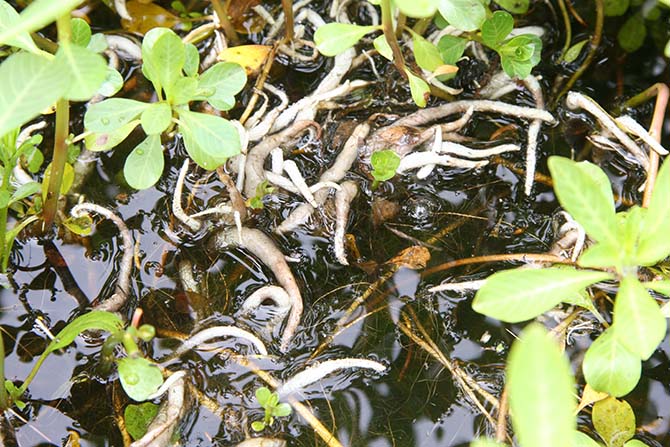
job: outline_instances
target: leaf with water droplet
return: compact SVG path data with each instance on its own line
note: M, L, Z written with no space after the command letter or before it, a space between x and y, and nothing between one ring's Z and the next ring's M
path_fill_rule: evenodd
M137 146L135 148L127 158L124 167L124 176L129 185L136 189L145 189L154 185L158 180L163 172L164 164L163 149L161 144L160 135L150 135Z
M141 357L137 358L129 357L120 359L117 363L119 377L123 388L127 395L134 400L139 401L143 401L156 392L163 382L163 377L158 367L153 363L146 359Z

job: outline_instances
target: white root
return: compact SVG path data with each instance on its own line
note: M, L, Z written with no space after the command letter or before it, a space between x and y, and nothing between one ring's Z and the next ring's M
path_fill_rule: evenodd
M434 293L444 291L453 291L463 293L472 290L477 290L481 288L487 280L475 280L473 281L467 281L455 283L446 283L435 286L428 289L429 292Z
M636 136L639 138L653 150L660 155L664 156L668 154L668 151L637 122L631 116L624 115L615 119L616 123L625 129L628 133Z
M189 163L189 159L185 159L178 177L175 187L172 204L172 211L174 216L193 231L198 231L202 227L202 223L188 215L184 211L181 205L181 198L183 187L188 170Z
M249 314L259 308L264 301L271 300L274 304L274 312L278 321L282 321L291 310L291 299L287 292L282 287L269 285L271 286L265 286L252 293L243 303L241 309L241 314Z
M469 169L479 168L488 164L488 161L484 160L480 161L474 161L464 160L445 155L438 154L431 152L419 152L407 155L401 159L400 164L397 170L397 173L403 173L407 171L420 168L427 165L437 165Z
M114 0L114 6L117 13L121 18L127 20L132 21L133 19L128 12L126 6L126 0Z
M291 302L291 309L287 323L281 338L280 350L287 352L290 342L297 332L303 309L303 303L300 291L295 278L281 252L270 238L258 229L242 228L240 241L236 232L231 229L225 229L216 233L209 246L218 251L223 251L231 247L239 246L249 251L271 270L279 283L289 295Z
M284 167L284 161L283 150L280 148L273 148L270 153L271 157L271 171L276 174L281 175L283 171Z
M335 256L338 262L343 265L349 265L346 256L344 245L344 240L346 225L349 217L350 205L358 192L358 188L355 182L351 181L342 182L341 189L335 193L335 202L336 216L335 225L334 246Z
M526 169L524 185L524 192L527 197L531 193L535 175L537 160L537 147L539 134L542 124L542 120L536 119L531 122L528 129L526 155ZM535 76L530 75L523 80L526 87L532 94L537 108L541 110L545 108L544 100L541 86Z
M364 359L350 358L344 358L346 359L328 360L317 365L309 367L294 376L277 389L280 398L288 396L298 392L310 385L321 380L326 376L336 371L343 369L357 368L370 369L380 373L385 372L387 367L376 361Z
M94 212L110 220L117 226L123 242L123 254L118 271L115 291L113 295L94 306L94 310L101 310L111 312L118 312L127 301L130 290L130 279L133 265L134 249L132 237L125 223L119 216L103 207L90 203L82 203L73 207L69 213L74 217L81 217L85 215L89 212Z
M157 391L147 397L146 401L156 399L160 397L168 391L172 386L177 385L177 382L183 380L186 376L186 371L178 371L178 372L171 374L168 378L164 380L163 384L159 387Z
M109 49L115 52L122 59L130 61L142 61L141 47L134 41L126 37L119 35L105 34L105 39Z
M168 395L166 400L162 403L158 412L149 426L145 435L141 438L129 445L131 447L166 447L172 445L171 439L176 428L186 411L185 378L185 374L183 374L167 389ZM173 376L181 374L176 372Z
M288 97L286 93L266 82L264 88L280 99L280 104L269 111L259 123L249 128L248 135L250 141L257 141L263 138L269 133L277 118L286 108L289 103Z
M629 152L642 167L646 170L648 169L649 161L647 154L624 132L618 126L614 119L595 102L591 98L576 92L572 91L567 93L566 104L570 109L583 109L595 117L604 129L613 135Z
M306 199L309 204L315 208L319 207L312 193L306 183L295 162L291 160L285 160L283 166L285 171L302 196Z
M268 353L264 343L257 337L248 331L231 326L215 326L200 331L185 340L174 352L170 357L178 357L191 350L197 349L202 345L212 339L222 337L235 337L250 342L261 355L267 355Z
M342 150L331 167L322 174L320 178L320 183L331 182L339 183L349 170L358 156L358 150L363 144L364 140L369 132L370 128L367 123L360 123L354 130L344 145ZM280 234L294 230L298 227L306 222L315 210L313 206L309 204L302 204L295 209L276 229L275 231ZM313 195L318 205L322 205L328 196L328 192L324 190L320 190Z
M449 142L444 142L438 152L441 153L446 153L459 156L460 157L475 159L480 159L508 152L520 151L520 146L513 144L504 144L488 149L472 149L457 143Z
M520 119L531 120L538 119L553 124L557 123L555 119L550 113L545 110L535 108L518 106L512 105L504 102L487 100L462 100L448 103L435 107L420 110L395 122L390 126L407 126L414 127L421 126L453 114L462 114L472 107L474 112L493 113L515 117Z
M271 171L265 171L265 176L268 182L273 185L281 188L285 190L294 194L300 194L300 192L291 180L279 174L277 174Z

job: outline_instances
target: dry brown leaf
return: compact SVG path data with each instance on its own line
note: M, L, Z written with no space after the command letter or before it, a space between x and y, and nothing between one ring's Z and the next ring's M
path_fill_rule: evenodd
M586 384L583 390L581 398L578 406L575 413L577 414L587 406L604 399L610 395L604 392L599 392L590 387L590 385Z
M388 261L388 263L393 264L399 267L405 267L413 270L424 269L430 258L430 252L426 247L418 246L413 246L403 250L400 254Z
M245 68L248 76L259 72L271 50L271 46L261 45L243 45L224 49L218 56L219 61L233 62L238 64Z
M126 31L145 34L150 30L157 27L165 27L170 28L180 22L180 19L165 9L152 3L145 4L137 0L131 0L126 3L126 8L129 14L133 19L132 21L121 19L121 25Z
M436 68L433 72L434 77L435 76L439 76L448 74L452 74L458 72L458 67L453 65L441 65Z

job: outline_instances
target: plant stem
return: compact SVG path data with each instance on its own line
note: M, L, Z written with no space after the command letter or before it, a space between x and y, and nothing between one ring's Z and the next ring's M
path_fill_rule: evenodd
M655 106L649 133L655 139L660 142L662 134L664 120L670 94L670 90L666 84L658 83L653 86L657 93ZM647 175L647 180L643 196L642 207L647 208L650 203L657 175L659 162L659 155L656 151L651 150L649 156L649 167Z
M54 220L57 210L64 169L67 157L67 140L69 133L69 101L66 99L58 99L56 106L56 118L54 144L53 155L48 187L43 212L44 229L50 227ZM71 38L71 21L69 13L57 18L58 38L60 44L69 42Z
M390 0L381 0L382 20L382 26L384 35L393 53L393 62L403 78L407 79L407 76L405 64L402 52L399 46L393 27L393 23L391 13L391 7Z
M444 271L453 268L467 265L494 262L512 261L521 262L542 262L575 265L575 263L569 259L549 254L521 253L513 254L499 254L479 256L454 260L435 266L422 272L421 277L424 278L438 272Z
M561 62L564 58L566 53L570 47L572 39L572 32L570 19L565 2L565 0L558 0L558 4L561 11L562 16L564 24L565 36L565 41L559 60Z
M2 269L3 274L6 270L9 256L8 250L6 237L7 229L8 207L4 207L0 208L0 256L2 260ZM3 168L3 173L2 184L0 187L1 192L8 193L11 175L13 167L7 163ZM2 357L4 360L4 355Z
M228 15L228 7L229 3L222 4L220 0L211 0L212 5L216 15L224 31L224 33L230 42L235 46L239 44L240 40L238 35L234 27L230 21Z
M2 383L0 383L0 411L3 412L9 408L9 404L8 399L7 392L4 385L5 378L4 369L5 352L4 345L4 331L0 331L0 380L2 380ZM2 234L4 235L4 231Z
M292 0L282 0L282 5L285 17L285 42L287 43L292 41L294 37L294 20Z
M36 375L42 365L48 356L52 352L47 350L40 356L21 386L18 391L19 396L23 395Z

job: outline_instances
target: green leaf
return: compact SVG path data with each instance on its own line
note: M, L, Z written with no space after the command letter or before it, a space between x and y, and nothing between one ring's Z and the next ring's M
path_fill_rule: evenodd
M0 31L0 44L7 44L11 45L15 38L19 38L26 33L30 33L38 30L66 14L84 1L82 0L61 0L57 1L49 0L34 0L20 15L19 20L13 21L9 27L5 28Z
M104 34L100 33L97 33L92 35L88 44L87 49L96 53L101 53L107 49L108 45Z
M486 20L481 27L481 32L483 43L492 48L496 48L506 37L513 29L514 25L514 20L509 13L502 11L497 11L493 13L492 17Z
M198 85L199 89L212 90L213 94L205 98L216 109L225 111L234 107L235 101L234 95L241 91L246 83L247 79L245 71L239 64L227 62L219 62L203 73L200 77Z
M608 447L623 447L624 443L630 439L635 435L636 422L634 413L631 407L626 401L617 399L612 396L594 403L592 411L592 419L594 427L600 436L605 442Z
M568 304L578 306L590 311L601 323L605 323L605 320L600 313L596 308L589 294L585 290L568 298L564 299L564 302Z
M554 189L561 205L567 211L582 225L589 236L599 242L604 242L613 245L618 245L617 224L613 199L609 180L603 171L598 167L588 162L577 162L561 157L553 156L548 159L548 164L554 184Z
M653 290L666 296L670 298L670 280L664 280L660 281L646 282L642 284L645 288Z
M171 123L172 117L172 109L169 104L162 102L153 103L144 109L141 115L141 126L147 135L159 134L166 130Z
M670 238L666 237L667 231L667 223L670 219L670 208L667 203L670 203L670 163L666 160L661 167L659 171L646 215L644 216L643 229L640 233L638 243L636 258L639 265L647 266L652 265L665 258L670 254Z
M624 445L624 447L648 447L647 444L643 443L642 441L634 439L627 441Z
M371 157L370 162L373 169L371 174L375 180L379 182L388 180L395 176L397 169L400 164L400 157L392 150L383 150L379 151L375 151Z
M379 29L379 26L362 26L350 24L338 23L329 23L318 28L314 35L314 40L320 53L326 56L334 56L343 52L352 47L364 36Z
M432 17L435 13L437 8L434 0L394 0L395 4L402 13L411 18L427 18Z
M627 11L630 4L630 0L604 0L604 12L606 16L619 16L623 15Z
M72 18L71 21L71 42L76 45L84 47L87 47L91 39L92 33L90 27L86 21L80 18Z
M254 431L259 432L265 429L265 423L262 421L256 421L252 422L251 426Z
M584 46L590 40L586 39L571 46L566 52L563 58L564 62L571 63L575 61L581 53Z
M641 362L638 356L631 352L619 341L612 328L609 328L596 339L586 352L582 367L585 379L594 390L608 393L613 396L622 396L627 394L635 388L641 376Z
M430 95L430 88L428 84L420 77L415 75L407 68L405 71L408 77L409 86L412 98L416 104L420 107L425 107L428 99Z
M28 53L16 53L6 59L0 66L0 83L3 87L0 91L0 137L13 129L20 127L25 123L56 102L63 94L68 87L68 76L64 68L44 57Z
M89 106L84 118L84 125L86 130L98 133L106 133L114 131L126 125L137 118L144 110L148 108L151 104L123 98L111 98Z
M549 336L544 328L537 324L530 324L522 333L518 341L513 344L509 355L507 369L507 388L509 392L509 403L514 431L522 446L562 447L572 447L572 439L566 435L576 430L574 382L569 362L553 339Z
M0 0L0 34L1 34L19 22L19 15L10 4L3 0ZM41 53L39 49L36 45L27 31L20 32L12 39L6 40L6 44L14 47L21 48L33 53Z
M534 318L551 309L564 300L572 298L588 286L611 278L610 274L601 272L563 268L554 268L532 269L523 268L498 272L489 277L477 293L473 301L472 306L475 311L490 317L511 323L521 322Z
M146 33L142 41L141 54L142 52L142 71L145 77L152 82L156 91L159 92L163 87L158 78L158 74L156 64L153 60L152 50L155 44L158 39L166 34L173 33L169 28L158 27L152 29Z
M292 407L287 403L282 403L278 404L273 408L272 415L276 417L284 417L289 416L292 412Z
M444 63L450 65L455 65L458 60L462 57L468 41L465 39L455 36L445 35L440 40L437 46Z
M524 34L513 38L503 43L498 49L503 68L508 76L523 79L529 75L533 67L539 63L541 56L542 42L536 35Z
M173 106L188 104L189 102L197 99L198 80L190 77L183 77L176 81L173 87L173 95L171 99ZM207 99L203 97L202 99Z
M158 38L152 47L149 58L157 82L159 82L165 92L167 97L171 97L171 87L178 78L182 76L182 72L186 59L186 52L185 47L181 39L173 32L168 32Z
M642 360L647 360L653 353L665 337L667 326L666 320L656 302L649 294L636 277L627 276L622 280L615 300L613 329L617 337L624 346L633 353L637 354Z
M145 435L149 426L159 411L159 406L150 402L145 402L140 404L131 404L127 406L124 411L124 419L127 431L134 440L138 440Z
M64 226L73 233L82 236L87 236L91 234L93 222L92 218L88 215L84 215L76 218L71 216L62 222Z
M136 120L130 122L115 130L110 132L92 133L85 138L85 144L87 149L94 152L105 151L113 148L126 139L129 134L140 124L140 120Z
M107 75L107 64L102 56L87 49L64 41L60 46L56 56L55 63L61 65L68 73L69 88L65 91L64 98L75 101L84 101L90 99L98 90L105 80Z
M486 18L486 10L483 4L480 0L438 0L438 8L441 15L453 26L464 31L473 31L480 28Z
M513 14L524 14L528 11L530 0L494 0L497 4L506 10Z
M269 405L270 399L273 393L266 387L258 387L260 388L256 389L255 394L256 399L261 407L265 408Z
M373 39L373 46L379 53L381 55L388 60L391 61L393 60L393 52L384 35L383 34Z
M184 138L184 143L189 154L198 165L208 170L214 170L229 158L240 153L241 145L237 130L229 121L216 116L184 110L179 112L180 122L180 130Z
M624 51L631 53L639 49L644 42L647 32L644 19L640 14L635 14L627 19L625 23L622 25L617 34L617 39L619 44Z
M41 184L36 182L30 182L20 186L12 195L9 201L9 205L15 202L17 202L23 199L31 196L41 191Z
M106 70L105 80L99 88L96 93L106 97L110 97L114 95L119 91L120 91L124 84L124 80L120 73L115 69L107 65Z
M185 60L183 70L186 75L190 77L194 76L198 73L199 65L199 55L197 47L191 43L185 44Z
M125 161L124 170L124 176L128 184L132 187L139 190L146 189L154 185L158 180L162 174L164 166L163 148L162 148L159 134L154 135L150 135L133 149Z
M136 358L130 357L125 357L117 361L117 365L119 376L123 389L130 398L136 401L143 401L156 392L163 382L163 377L159 369L155 364L144 358L140 357Z
M615 266L618 268L622 262L622 253L618 244L616 244L597 242L585 250L578 259L578 263L581 267L602 268Z
M579 431L575 431L573 437L573 447L601 447L598 443L587 435Z
M436 46L416 33L412 33L413 50L415 59L418 65L423 69L432 72L440 66L444 64L441 57L440 52Z
M104 311L91 311L76 318L68 324L58 333L56 337L47 347L43 356L56 350L64 348L71 344L79 334L89 330L102 330L111 333L115 333L123 328L123 322L120 317L113 313Z

